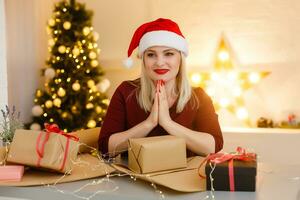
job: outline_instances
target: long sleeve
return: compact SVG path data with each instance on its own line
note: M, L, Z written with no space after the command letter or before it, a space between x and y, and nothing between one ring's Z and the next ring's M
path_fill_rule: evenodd
M200 88L196 91L199 101L200 105L196 115L195 126L197 131L205 132L210 134L214 137L215 143L215 152L216 152L220 151L223 147L223 138L220 126L218 120L218 115L217 115L213 106L211 98L201 89Z
M98 142L99 146L99 149L103 155L107 154L108 150L108 145L109 137L113 134L115 133L124 131L126 128L126 112L125 101L124 97L122 93L122 87L124 87L124 83L122 83L116 90L111 99L104 121L103 125L102 125L100 134Z

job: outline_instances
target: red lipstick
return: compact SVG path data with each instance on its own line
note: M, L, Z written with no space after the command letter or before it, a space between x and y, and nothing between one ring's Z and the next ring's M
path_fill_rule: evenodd
M168 69L155 69L154 72L161 75L166 73L170 70Z

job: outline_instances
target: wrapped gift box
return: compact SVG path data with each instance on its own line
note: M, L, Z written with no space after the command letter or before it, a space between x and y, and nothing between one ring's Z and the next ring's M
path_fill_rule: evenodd
M0 166L0 181L21 181L24 171L24 166L18 165L7 165L5 166Z
M51 132L49 133L42 131L24 130L16 130L14 137L9 149L7 160L8 162L31 166L36 167L50 169L60 172L64 173L66 172L70 173L74 161L76 160L78 151L78 142L62 134Z
M155 137L137 138L129 139L128 150L128 167L133 171L137 173L147 173L160 171L173 169L187 167L186 154L186 144L184 139L173 136L157 136Z
M79 145L79 153L89 153L94 149L98 150L98 140L100 132L100 128L98 126L97 128L92 128L90 129L80 130L72 133L70 134L79 138L80 147Z
M233 161L234 183L234 191L255 191L256 186L256 182L257 164L256 160L250 161L245 161L235 160ZM229 167L229 165L228 167L229 161L227 161L222 163L216 164L216 166L212 173L213 181L213 186L214 190L229 191L230 191ZM207 190L211 190L211 185L210 174L212 169L208 161L205 168L207 186ZM215 164L211 163L212 167Z

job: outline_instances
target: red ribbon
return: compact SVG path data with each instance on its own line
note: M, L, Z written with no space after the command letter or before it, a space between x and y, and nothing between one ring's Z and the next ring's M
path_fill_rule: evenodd
M71 139L77 141L79 140L79 138L75 136L68 134L67 134L63 131L59 129L58 125L45 123L44 125L45 127L44 131L40 132L37 139L36 146L36 151L38 155L38 157L37 166L40 167L40 162L44 155L45 144L46 144L50 136L50 133L54 133L62 135L66 137L67 138L63 161L60 169L61 172L64 168L66 161L69 149L70 138ZM42 141L41 139L43 135L44 135L44 139ZM43 134L44 132L45 134Z
M246 161L244 162L255 161L256 159L256 154L254 153L247 153L245 149L241 147L237 147L236 150L236 152L230 153L220 153L212 154L208 155L205 159L200 165L198 169L200 170L200 169L202 166L206 161L210 161L212 163L219 164L228 161L229 179L230 191L235 191L234 175L234 171L233 162L235 160ZM207 178L206 177L200 174L200 172L199 172L199 176L203 178Z

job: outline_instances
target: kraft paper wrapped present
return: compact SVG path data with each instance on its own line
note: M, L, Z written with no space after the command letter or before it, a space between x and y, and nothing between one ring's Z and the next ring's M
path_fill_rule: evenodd
M198 175L198 173L205 174L205 165L199 168L200 163L202 163L205 158L197 156L198 157L191 157L187 159L187 167L178 169L157 172L146 174L140 174L132 172L128 167L124 167L124 164L117 163L112 166L107 164L103 160L88 154L79 154L75 163L71 174L67 176L58 173L54 173L47 171L36 170L35 168L30 168L25 171L22 179L20 182L14 181L0 181L0 186L29 186L55 184L76 181L93 178L100 178L117 170L124 173L133 175L140 179L150 183L154 183L180 192L191 192L206 191L206 181ZM5 149L0 146L0 157L5 157ZM145 187L150 187L152 186L145 185Z
M4 166L0 166L0 181L21 181L24 171L24 166L20 165L6 165Z
M96 128L88 129L76 131L72 133L69 133L72 135L79 138L79 142L80 144L79 149L79 153L89 153L93 150L96 149L97 151L98 147L98 141L100 130L100 128L98 127Z
M128 144L128 167L133 171L137 173L147 173L160 171L187 167L186 150L186 144L184 139L178 137L167 135L169 136L161 136L141 138L137 138L129 139Z
M206 183L205 179L201 178L198 173L205 173L205 165L199 166L205 159L204 157L196 156L187 158L187 167L183 168L169 170L150 173L144 174L134 172L128 168L128 163L121 158L117 158L117 162L112 166L119 171L136 177L140 179L148 182L157 184L171 189L176 191L185 192L197 192L206 190Z
M16 130L13 140L10 146L7 158L8 162L36 167L41 168L50 169L58 172L67 173L71 172L73 163L76 159L78 151L78 143L74 137L75 136L69 136L58 129L58 127L54 127L53 125L49 125L45 131L21 130L23 129Z
M26 169L22 178L21 181L8 181L0 180L0 186L33 186L53 184L57 184L76 181L94 178L98 178L103 177L108 174L112 173L116 170L104 163L104 161L96 157L89 154L79 154L73 166L72 174L65 176L64 174L56 173L51 172L46 170L40 170L33 168ZM1 150L4 147L0 147L0 153L0 154L5 152Z

